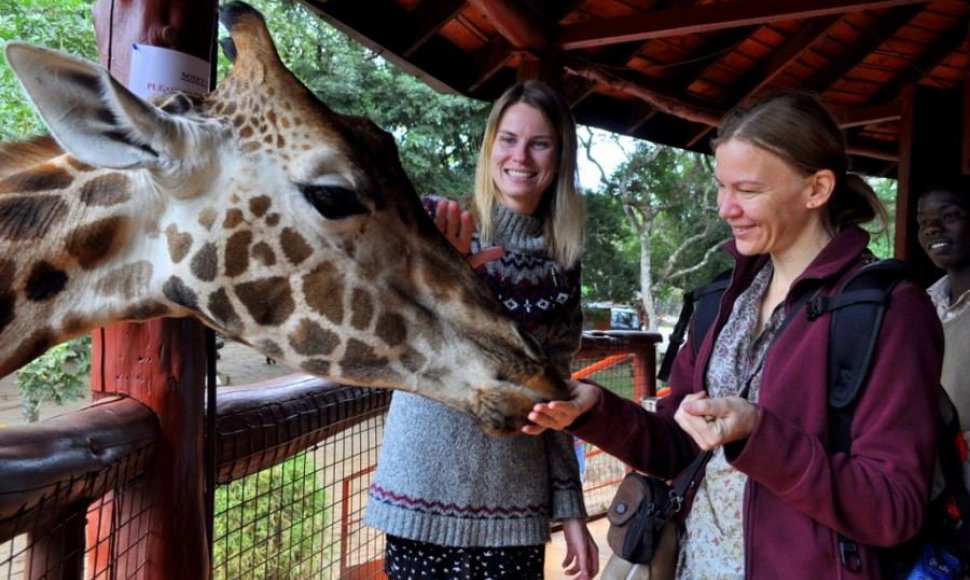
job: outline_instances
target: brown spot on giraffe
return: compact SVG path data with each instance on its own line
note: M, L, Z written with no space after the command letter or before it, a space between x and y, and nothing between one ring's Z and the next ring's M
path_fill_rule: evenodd
M0 194L15 193L47 192L61 189L71 186L74 182L74 177L64 169L47 164L42 164L33 168L11 175L0 182Z
M218 273L218 267L219 251L216 245L211 242L206 242L193 256L190 263L190 268L194 276L201 281L210 282L215 279Z
M231 208L226 210L223 222L223 228L229 230L236 228L237 226L245 221L243 212L237 208Z
M352 368L355 375L366 377L370 370L388 364L387 358L377 354L373 347L357 339L351 338L347 342L342 359L339 364L342 370L349 372Z
M342 275L333 264L326 262L317 267L314 271L304 276L303 281L303 292L308 306L315 311L322 314L335 324L340 325L343 320L343 300L344 288Z
M283 349L275 342L268 339L258 341L257 347L265 354L272 358L281 358L284 354Z
M101 296L129 299L136 295L150 284L153 268L152 264L146 260L123 265L106 272L95 284L95 292Z
M33 302L43 302L54 298L64 290L69 279L67 273L46 261L41 261L34 264L26 280L25 289L27 299Z
M252 250L252 257L265 266L269 267L275 265L277 261L275 252L268 243L261 241L253 245Z
M107 261L118 251L126 240L129 223L127 216L111 216L81 227L74 231L66 242L67 253L75 258L83 269L90 270Z
M395 313L388 312L384 312L378 317L375 334L390 346L397 346L406 342L407 336L407 324L404 318Z
M232 304L225 289L221 288L210 294L208 301L209 311L216 321L231 332L237 334L242 332L244 325Z
M299 232L291 228L283 228L283 232L280 235L280 245L283 249L283 255L295 266L300 264L313 254L313 248L310 246Z
M173 263L179 264L188 254L191 249L193 241L192 235L188 233L179 233L177 225L170 224L165 231L169 253Z
M359 330L367 330L374 313L374 306L373 301L370 295L366 290L356 287L352 290L350 307L351 313L350 324L355 328Z
M253 239L252 231L247 230L242 230L232 234L226 243L225 254L225 275L231 278L236 277L244 273L249 269L250 249Z
M245 282L234 286L235 293L251 318L258 324L268 326L277 326L285 322L294 311L296 307L289 282L285 278L277 277L271 277L249 282Z
M148 300L136 303L127 308L123 316L126 320L143 321L164 316L171 312L169 308L165 305L155 301Z
M272 199L268 196L263 195L252 198L249 204L250 209L254 216L261 217L265 215L272 205Z
M288 335L289 345L298 353L304 355L329 355L341 344L341 338L334 332L323 328L318 324L310 320L303 319L298 324L296 329Z
M165 297L173 303L193 309L198 309L198 295L180 278L176 276L172 276L167 280L163 286L163 293Z
M201 211L198 218L198 223L203 226L207 230L211 230L218 217L218 212L212 208L206 208Z
M265 222L268 226L273 227L278 226L282 218L281 214L275 212L271 213L266 217Z
M46 162L51 159L64 153L58 143L51 136L40 136L26 141L0 144L0 180L38 164Z
M86 182L82 187L80 193L80 199L86 205L108 207L129 201L131 192L131 180L124 174L109 174L96 177Z
M331 365L328 361L320 359L311 359L301 364L300 368L310 374L329 375L331 372Z
M407 370L412 373L417 373L427 363L427 358L411 348L401 357L401 362L405 368Z
M32 196L17 196L6 198L0 198L0 239L15 240L23 241L40 239L46 237L49 231L65 218L70 207L63 199L50 195L34 195Z

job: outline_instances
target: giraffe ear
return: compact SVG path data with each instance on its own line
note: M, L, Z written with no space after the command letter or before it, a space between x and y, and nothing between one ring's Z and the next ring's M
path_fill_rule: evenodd
M175 148L173 141L181 134L176 123L164 112L139 98L114 79L104 67L67 54L18 42L9 42L5 49L7 61L22 84L30 100L59 144L81 161L93 165L111 168L147 167L159 164L167 151Z

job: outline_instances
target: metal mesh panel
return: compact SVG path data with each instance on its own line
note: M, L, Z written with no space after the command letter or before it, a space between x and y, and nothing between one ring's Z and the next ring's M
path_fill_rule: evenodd
M343 421L348 427L341 430L339 423L328 430L337 433L272 467L217 487L213 547L213 579L219 580L243 577L258 579L311 578L328 579L365 578L383 555L383 536L361 524L361 519L383 432L383 414L361 422L358 417L349 417Z
M582 455L578 455L583 482L584 496L588 514L592 517L605 514L619 484L626 472L625 464L591 444L576 438L577 449L582 451ZM604 357L576 357L573 362L573 376L577 378L589 378L624 398L634 398L633 355L625 352Z
M40 510L58 514L49 527L38 526L7 541L0 544L0 579L13 579L31 578L36 580L69 578L76 577L97 580L141 578L148 558L147 543L150 527L146 497L139 489L141 484L123 483L115 490L88 504L84 501L74 509L57 509L57 495L39 505Z

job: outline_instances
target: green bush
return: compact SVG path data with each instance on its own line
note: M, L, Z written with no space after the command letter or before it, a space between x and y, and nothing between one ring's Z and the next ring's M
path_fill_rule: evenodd
M86 395L88 386L91 363L90 348L90 334L61 344L49 349L45 354L22 367L16 374L16 379L19 386L23 418L27 422L36 422L39 418L39 408L42 403L50 401L60 406L68 402L82 400Z
M327 553L325 533L327 520L326 495L311 452L304 452L268 469L216 489L212 566L215 580L242 578L263 579L291 579L318 578L331 556Z

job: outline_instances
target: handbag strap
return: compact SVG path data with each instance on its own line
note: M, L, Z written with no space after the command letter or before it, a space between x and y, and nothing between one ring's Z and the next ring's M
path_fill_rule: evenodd
M699 475L706 464L711 458L713 454L713 450L709 450L697 455L681 475L677 479L677 483L670 489L670 501L668 507L671 513L679 512L683 504L687 492L696 484Z

